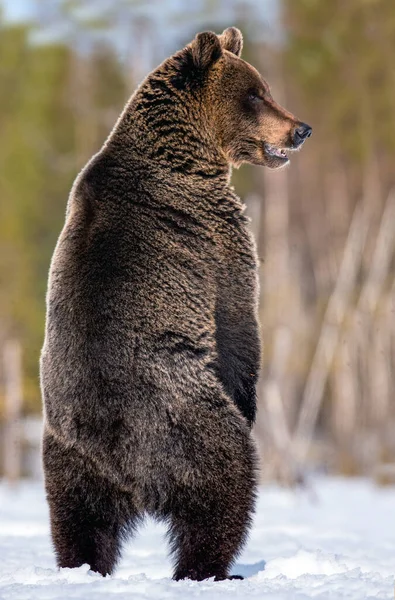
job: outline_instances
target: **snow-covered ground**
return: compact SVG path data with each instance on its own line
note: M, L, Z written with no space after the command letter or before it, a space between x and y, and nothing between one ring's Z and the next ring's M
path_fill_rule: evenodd
M275 600L304 600L313 598L323 600L342 600L393 599L395 564L395 489L378 489L366 481L347 481L335 479L324 479L314 481L317 497L315 501L303 494L266 486L261 489L254 526L248 543L233 572L246 576L245 581L172 582L171 566L166 554L166 545L163 539L164 528L150 522L142 529L136 539L125 548L123 558L115 575L104 579L84 566L77 569L56 570L50 541L47 510L42 485L25 483L13 492L0 483L0 600L109 600L114 597L118 600L187 600L196 598L210 600L246 599Z

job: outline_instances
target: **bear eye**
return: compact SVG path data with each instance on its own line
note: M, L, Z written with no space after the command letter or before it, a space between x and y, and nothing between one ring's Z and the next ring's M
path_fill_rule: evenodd
M263 100L262 97L259 96L258 93L254 92L249 92L248 97L248 99L250 102L255 104L260 102Z

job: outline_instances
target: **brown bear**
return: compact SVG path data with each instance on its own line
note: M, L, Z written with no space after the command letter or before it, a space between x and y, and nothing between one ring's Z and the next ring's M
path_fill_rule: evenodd
M221 35L201 32L189 45L166 60L145 79L129 101L104 146L80 172L70 194L66 218L51 264L47 302L46 336L41 358L41 381L45 412L43 459L53 541L59 567L77 567L85 563L103 575L113 572L123 540L132 533L146 514L168 523L175 579L228 578L231 566L246 540L254 508L257 460L251 431L256 409L255 389L260 363L260 343L257 320L257 267L256 252L242 204L230 186L230 166L248 162L275 168L289 161L284 149L296 149L312 130L274 102L267 83L254 68L241 59L242 35L236 28L229 28Z

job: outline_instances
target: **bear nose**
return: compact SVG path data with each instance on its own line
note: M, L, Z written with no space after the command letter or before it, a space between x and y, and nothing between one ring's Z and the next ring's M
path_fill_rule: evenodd
M302 144L305 140L306 139L311 136L312 132L312 128L307 124L306 123L302 123L295 129L294 136L294 143L296 147Z

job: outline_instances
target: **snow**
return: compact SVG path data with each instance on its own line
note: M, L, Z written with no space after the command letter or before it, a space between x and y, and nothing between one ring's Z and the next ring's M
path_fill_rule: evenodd
M119 568L112 577L103 578L84 565L77 569L56 569L49 535L48 512L41 483L23 483L14 491L0 483L0 600L112 600L181 600L198 598L202 600L254 599L267 600L342 600L393 599L395 563L395 488L380 489L365 480L324 479L314 480L316 500L303 493L295 493L272 486L261 487L254 526L247 544L233 571L246 577L245 581L172 582L171 565L168 559L163 527L149 522L126 547Z

